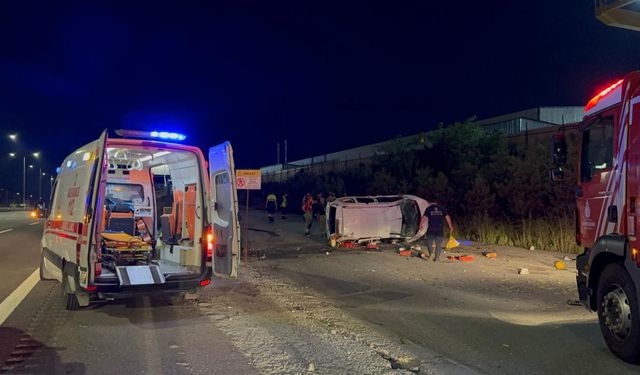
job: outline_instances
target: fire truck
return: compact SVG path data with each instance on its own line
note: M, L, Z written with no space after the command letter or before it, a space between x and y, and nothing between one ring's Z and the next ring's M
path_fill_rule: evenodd
M578 154L575 221L576 225L576 241L585 251L576 258L578 292L580 300L586 308L597 313L602 334L610 350L622 360L636 364L640 363L640 192L640 72L632 72L607 87L590 100L585 107L584 117L579 129L581 142ZM566 160L566 144L564 138L560 132L554 138L554 160L556 165L551 177L558 180L563 174L562 168Z

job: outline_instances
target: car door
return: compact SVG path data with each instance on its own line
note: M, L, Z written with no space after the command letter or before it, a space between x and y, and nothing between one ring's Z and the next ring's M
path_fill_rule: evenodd
M237 277L240 258L240 229L237 216L238 206L234 164L232 147L229 142L225 142L209 149L209 174L210 188L209 205L210 221L212 225L216 243L213 258L213 273L219 277Z

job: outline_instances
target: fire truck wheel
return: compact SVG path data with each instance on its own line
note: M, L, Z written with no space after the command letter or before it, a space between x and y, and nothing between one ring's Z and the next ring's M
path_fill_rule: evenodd
M635 364L640 363L640 314L635 285L624 267L618 264L609 264L604 269L600 277L597 289L597 311L602 334L610 350L621 359L627 362Z
M63 273L62 282L62 295L64 304L66 310L73 311L78 310L80 306L79 307L79 302L75 294L72 292L70 283L74 283L73 276L68 275L65 269Z

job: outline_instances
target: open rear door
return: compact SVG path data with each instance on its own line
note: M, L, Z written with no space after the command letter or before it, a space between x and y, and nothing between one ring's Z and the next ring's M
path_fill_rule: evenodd
M210 221L212 224L216 242L213 258L213 273L219 277L237 277L240 257L240 232L237 214L238 212L237 193L235 181L235 175L232 146L229 142L225 142L209 149L209 172L211 191L209 202Z
M99 261L100 245L100 237L97 229L100 225L101 215L96 215L100 210L103 204L102 200L106 183L106 146L108 131L104 130L100 137L95 143L92 150L88 150L89 154L85 157L88 158L87 169L89 179L89 183L86 200L82 203L84 206L84 219L82 225L82 230L78 239L79 267L79 285L86 288L90 281L92 282L96 272L96 263ZM100 270L102 265L97 265Z

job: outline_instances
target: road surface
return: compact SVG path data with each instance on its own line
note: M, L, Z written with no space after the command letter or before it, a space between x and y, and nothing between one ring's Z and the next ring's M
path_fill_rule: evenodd
M249 364L250 360L234 348L225 334L220 331L193 305L172 306L168 300L141 298L124 302L97 305L74 312L64 311L58 282L53 281L38 281L18 306L0 326L0 373L57 374L112 374L116 373L145 374L177 373L202 374L218 373L231 374L256 374L255 369ZM6 212L0 215L0 309L7 309L6 299L38 268L40 257L39 243L44 220L35 221L22 212Z

